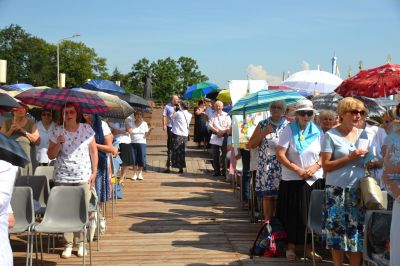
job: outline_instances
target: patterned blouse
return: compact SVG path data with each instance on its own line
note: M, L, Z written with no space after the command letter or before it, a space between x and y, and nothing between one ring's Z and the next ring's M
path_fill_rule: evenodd
M89 124L84 124L80 123L77 131L73 132L66 131L60 126L56 127L50 136L50 140L54 143L57 143L57 139L59 135L64 134L65 138L65 142L62 146L61 150L56 159L54 175L54 181L61 183L81 183L88 182L92 171L89 149L89 143L93 140L95 133Z

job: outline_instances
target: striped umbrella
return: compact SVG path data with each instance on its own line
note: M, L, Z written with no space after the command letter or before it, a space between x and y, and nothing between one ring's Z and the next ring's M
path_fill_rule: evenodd
M104 101L96 95L67 89L39 89L33 88L22 92L14 97L18 99L27 104L30 104L45 108L47 109L60 110L65 103L70 102L78 103L81 113L101 113L105 112L109 110Z
M305 99L306 98L294 91L282 90L260 90L260 91L248 95L240 99L232 108L229 114L234 115L240 115L248 113L253 113L266 111L269 107L272 102L277 101L283 101L287 105L293 104L297 102L297 101L301 99Z

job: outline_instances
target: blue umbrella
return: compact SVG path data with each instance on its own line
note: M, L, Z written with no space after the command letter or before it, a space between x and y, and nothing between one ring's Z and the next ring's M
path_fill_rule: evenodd
M0 87L3 89L9 91L23 91L30 88L31 88L35 87L29 84L21 83L15 83L17 84L4 85Z
M16 166L24 167L26 165L30 162L29 158L21 147L20 144L13 139L7 136L2 133L0 133L0 160L3 160L8 162Z
M98 79L93 79L83 85L82 88L90 90L101 91L109 93L117 92L122 93L126 92L120 87L113 82L108 80Z
M283 101L286 105L295 104L298 100L306 98L297 92L285 90L261 90L257 92L250 94L242 98L234 105L229 113L231 115L240 115L248 113L253 113L266 111L269 107L272 102L277 101Z
M204 98L206 95L207 94L213 91L218 90L219 87L216 85L212 83L208 82L202 82L188 87L183 97L186 99L195 99Z

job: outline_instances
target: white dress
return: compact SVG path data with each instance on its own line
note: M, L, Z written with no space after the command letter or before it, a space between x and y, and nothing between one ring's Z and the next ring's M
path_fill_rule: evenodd
M18 168L5 161L0 160L0 266L13 266L13 256L8 236L8 221L9 207L12 194L13 188L14 183Z

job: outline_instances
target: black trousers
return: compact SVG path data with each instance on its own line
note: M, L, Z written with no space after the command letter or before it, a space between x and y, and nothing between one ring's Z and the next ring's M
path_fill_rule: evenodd
M220 174L224 175L226 174L227 166L226 162L227 146L227 136L224 136L224 138L222 146L214 145L212 145L213 161L213 166L215 175L216 174Z
M172 127L167 127L167 159L166 166L169 168L171 165L171 153L172 137L172 133L171 131Z

